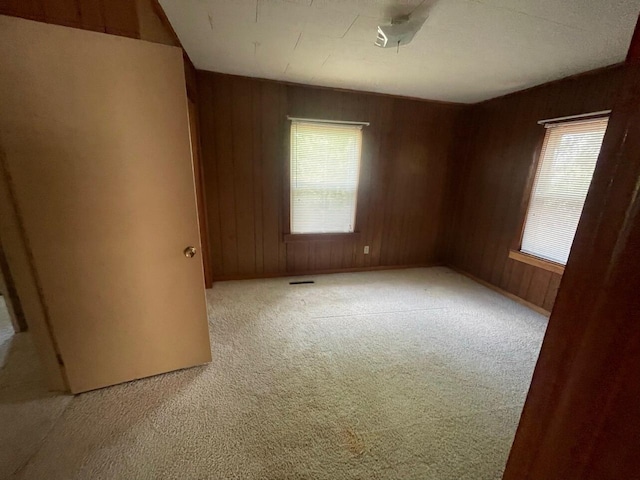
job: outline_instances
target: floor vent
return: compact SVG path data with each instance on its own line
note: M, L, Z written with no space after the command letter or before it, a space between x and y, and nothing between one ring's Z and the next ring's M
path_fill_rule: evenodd
M291 285L310 284L312 284L316 283L312 280L305 280L301 281L294 281L288 283Z

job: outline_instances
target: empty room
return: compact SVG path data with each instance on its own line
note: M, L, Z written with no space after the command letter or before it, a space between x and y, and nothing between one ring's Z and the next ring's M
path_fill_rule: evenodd
M256 479L601 480L640 479L640 117L640 1L485 0L0 0L0 479Z

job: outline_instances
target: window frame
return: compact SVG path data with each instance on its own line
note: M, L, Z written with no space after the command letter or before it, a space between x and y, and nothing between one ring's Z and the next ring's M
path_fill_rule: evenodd
M284 141L285 165L283 179L283 214L284 218L283 225L283 233L282 238L285 243L310 242L323 241L341 241L345 240L356 241L360 240L359 221L360 199L362 187L362 176L363 164L365 157L364 153L365 141L365 127L370 124L367 122L358 122L334 120L314 119L299 118L287 116L288 128L285 129ZM313 233L291 233L291 144L292 126L294 121L302 121L322 123L328 123L347 126L362 125L359 172L358 170L359 179L356 195L355 215L353 232Z
M522 243L525 227L534 187L540 164L542 160L543 146L549 130L544 126L552 124L556 125L567 124L588 120L604 118L610 117L610 111L603 111L604 112L591 113L538 122L540 126L540 133L527 176L519 211L519 221L517 229L508 254L508 258L558 274L563 275L565 268L563 264L527 253L521 251Z

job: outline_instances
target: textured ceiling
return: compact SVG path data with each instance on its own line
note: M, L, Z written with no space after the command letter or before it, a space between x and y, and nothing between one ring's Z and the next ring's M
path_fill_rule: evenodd
M189 55L198 69L293 82L456 102L476 102L573 74L616 63L624 59L640 8L640 0L283 0L159 0ZM411 44L395 49L382 49L374 46L377 24L388 22L392 15L414 12L417 8L416 14L429 12L428 19Z

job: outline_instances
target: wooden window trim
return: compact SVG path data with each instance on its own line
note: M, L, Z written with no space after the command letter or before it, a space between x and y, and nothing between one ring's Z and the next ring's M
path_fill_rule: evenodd
M541 160L543 146L546 133L546 128L542 125L537 126L540 131L539 136L529 169L520 205L518 218L519 220L518 227L511 246L509 257L511 259L511 252L520 252L525 225L534 185L539 163Z
M285 117L284 123L285 127L283 130L284 134L282 138L283 144L283 160L284 158L282 181L282 190L283 196L282 200L283 214L281 225L284 235L284 241L287 242L286 238L291 235L291 182L291 146L292 122Z
M283 150L285 161L282 178L283 178L282 188L283 200L282 206L283 218L282 226L283 234L283 239L284 243L327 241L354 240L360 240L360 232L358 231L360 198L360 191L362 186L360 177L359 180L356 202L356 209L354 223L354 232L336 233L319 233L297 234L291 233L291 127L292 123L291 116L287 115L285 124L289 127L284 129L285 134L283 137ZM359 175L361 175L363 166L364 156L365 132L363 128L362 135L362 139L360 165L360 170ZM339 120L334 123L341 123ZM370 124L366 122L366 127Z
M539 257L521 252L521 251L513 249L509 251L509 258L530 265L555 273L562 275L564 273L565 267L564 265L558 263L543 259Z
M564 274L564 265L522 252L521 247L528 212L540 161L542 160L542 150L547 131L545 124L539 123L539 127L540 133L531 164L529 169L521 202L519 212L519 221L517 230L509 252L508 258L518 261L559 274ZM597 112L592 114L587 114L568 117L556 121L551 120L545 123L547 124L551 123L555 125L566 123L571 123L585 119L593 119L607 117L611 114L607 112Z
M345 241L343 240L358 241L360 238L360 232L351 232L347 233L322 233L298 234L284 233L284 243L305 242L328 241Z

